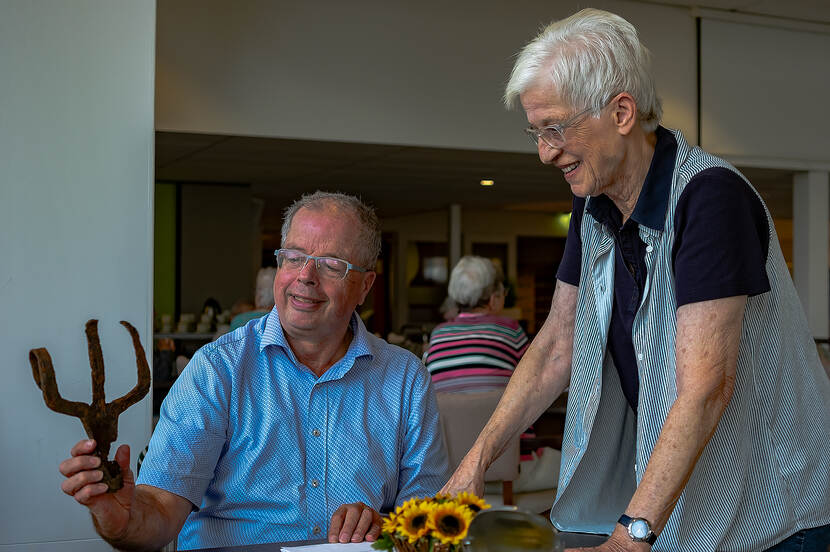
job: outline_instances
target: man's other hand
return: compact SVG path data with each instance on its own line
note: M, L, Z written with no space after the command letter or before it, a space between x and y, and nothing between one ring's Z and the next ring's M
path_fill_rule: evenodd
M375 541L380 536L382 520L380 514L362 502L341 505L334 513L329 524L328 543L341 543L369 541Z

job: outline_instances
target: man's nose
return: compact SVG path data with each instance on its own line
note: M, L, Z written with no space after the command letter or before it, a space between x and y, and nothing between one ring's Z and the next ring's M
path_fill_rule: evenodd
M303 267L298 273L297 279L302 282L306 284L312 284L318 281L318 275L316 267L316 261L312 259L308 259L306 263Z
M539 139L537 143L537 147L538 153L540 159L543 164L552 164L562 151L561 148L553 147L549 145L543 140Z

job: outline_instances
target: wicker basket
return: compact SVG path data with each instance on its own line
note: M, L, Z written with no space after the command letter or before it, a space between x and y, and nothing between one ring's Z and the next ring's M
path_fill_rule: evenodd
M410 543L406 538L400 538L396 536L392 536L396 552L429 552L429 542L424 541L422 540L415 543ZM432 550L434 552L451 552L453 549L452 545L438 542L434 542ZM461 550L461 546L459 544L456 550Z

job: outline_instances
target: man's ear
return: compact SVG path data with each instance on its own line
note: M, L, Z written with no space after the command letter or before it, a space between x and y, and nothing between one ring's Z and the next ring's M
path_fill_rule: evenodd
M362 305L364 302L375 280L377 273L373 271L365 274L364 279L362 284L361 295L358 305Z
M611 101L613 120L618 132L622 135L628 135L637 123L637 109L636 102L632 96L626 92L622 92Z

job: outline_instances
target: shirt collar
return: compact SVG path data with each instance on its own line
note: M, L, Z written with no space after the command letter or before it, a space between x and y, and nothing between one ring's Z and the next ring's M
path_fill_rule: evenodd
M633 212L630 218L636 223L659 231L663 229L668 205L677 150L677 142L672 132L659 125L656 131L656 142L651 164ZM621 216L616 206L605 194L590 199L586 210L596 220L608 226L620 228L621 222Z
M363 322L356 312L353 311L349 325L352 331L353 337L346 354L324 373L321 379L335 379L343 376L353 366L356 359L365 356L374 357L368 336L368 331ZM275 305L265 319L264 328L260 344L260 351L271 345L282 347L295 364L299 364L286 338L279 318L279 314Z

